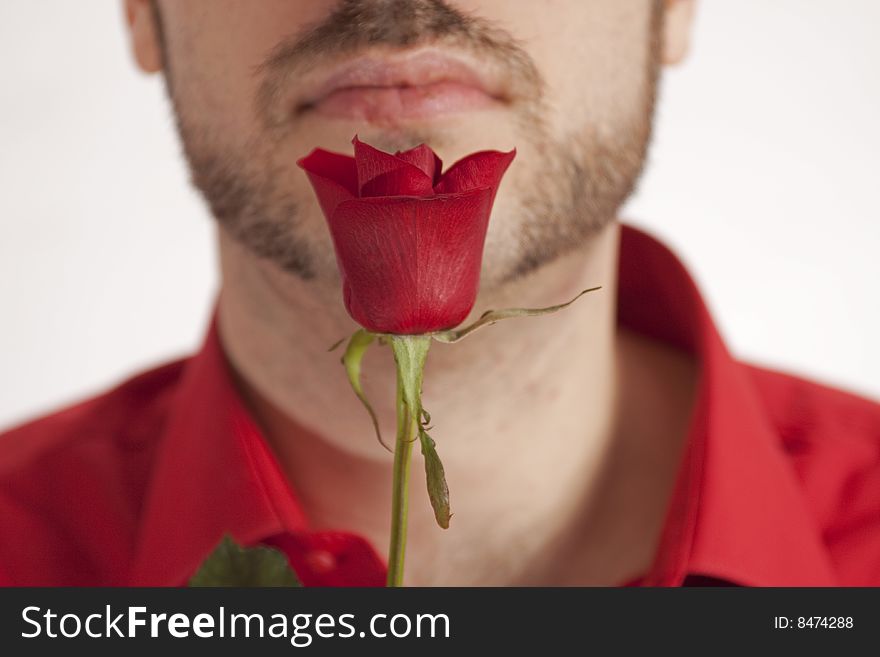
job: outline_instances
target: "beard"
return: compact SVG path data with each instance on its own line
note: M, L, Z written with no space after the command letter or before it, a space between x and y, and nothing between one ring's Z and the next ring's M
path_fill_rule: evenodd
M620 207L634 189L643 168L650 137L660 64L663 0L652 2L647 53L639 105L614 127L578 126L561 138L551 136L543 93L544 83L530 56L507 34L479 18L464 15L440 0L343 0L332 14L308 31L279 43L258 69L263 77L253 104L258 120L248 137L231 139L203 113L190 111L184 91L190 81L176 80L157 2L153 6L162 50L167 93L173 106L176 125L195 187L200 191L221 228L254 255L303 280L325 282L339 280L328 232L323 241L307 229L309 211L289 186L292 162L281 146L292 125L279 100L284 89L295 83L297 74L332 56L362 51L375 46L402 48L430 42L464 48L502 68L516 87L518 101L512 105L518 136L541 157L527 184L509 192L502 187L493 217L500 212L505 216L490 223L485 249L482 288L491 289L522 277L564 255L583 248L593 235L615 220ZM423 142L435 147L453 139L455 135L438 130L399 129L377 133L369 142L385 151L404 150Z

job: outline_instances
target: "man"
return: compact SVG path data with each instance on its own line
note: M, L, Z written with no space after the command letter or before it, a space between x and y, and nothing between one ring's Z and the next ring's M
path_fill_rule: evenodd
M349 153L352 136L389 151L427 143L448 163L477 149L518 150L493 207L475 316L487 308L551 305L595 284L603 287L557 315L501 323L453 347L432 350L424 387L456 512L448 531L436 527L421 477L412 476L406 584L414 585L880 585L880 412L873 403L796 378L740 364L729 356L689 276L671 253L653 239L614 221L644 162L659 70L684 56L694 3L688 0L564 0L548 3L483 0L126 0L133 54L142 70L164 74L192 177L216 217L223 287L203 347L194 357L147 372L94 399L20 427L0 438L0 579L11 584L183 585L226 531L246 546L262 543L281 548L305 585L382 585L389 528L391 457L379 444L329 345L356 328L345 312L329 234L305 175L294 162L315 147ZM387 350L373 350L365 359L366 387L387 433L394 424L394 372Z

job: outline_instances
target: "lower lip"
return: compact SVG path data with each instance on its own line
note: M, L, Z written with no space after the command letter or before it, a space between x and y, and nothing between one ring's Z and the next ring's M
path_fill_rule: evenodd
M424 119L443 115L488 108L499 102L481 90L472 86L448 81L425 85L400 87L352 87L339 89L302 109L330 117L364 120L374 122L392 121L404 119Z

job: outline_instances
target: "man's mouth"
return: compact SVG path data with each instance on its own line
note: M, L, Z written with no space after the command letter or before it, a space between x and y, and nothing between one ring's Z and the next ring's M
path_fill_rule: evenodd
M437 116L500 106L508 101L503 84L493 80L487 72L482 73L468 61L447 55L436 50L423 50L413 54L390 56L369 55L346 61L321 79L304 80L299 87L304 90L295 107L296 114L313 112L329 117L381 122L411 119L427 119Z

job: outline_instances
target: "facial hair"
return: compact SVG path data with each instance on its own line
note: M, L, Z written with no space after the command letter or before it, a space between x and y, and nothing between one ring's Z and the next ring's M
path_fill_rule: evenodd
M517 198L516 240L502 267L481 282L484 288L503 285L585 245L592 235L614 220L621 205L634 189L642 170L648 148L660 65L662 0L652 4L642 104L627 123L610 132L582 126L563 138L552 138L545 122L544 82L530 55L508 34L480 18L462 14L442 0L343 0L325 20L275 46L257 70L262 79L253 102L260 126L241 148L222 144L213 128L189 113L177 85L157 3L153 4L162 50L166 84L192 180L223 230L255 255L304 280L320 278L327 269L320 264L333 261L303 234L299 204L285 188L275 151L290 126L281 103L283 91L296 81L297 74L327 57L358 53L373 47L404 48L435 42L466 50L503 71L514 88L516 101L510 105L523 138L534 144L543 157L530 185ZM385 150L406 149L430 138L405 129L372 144Z

